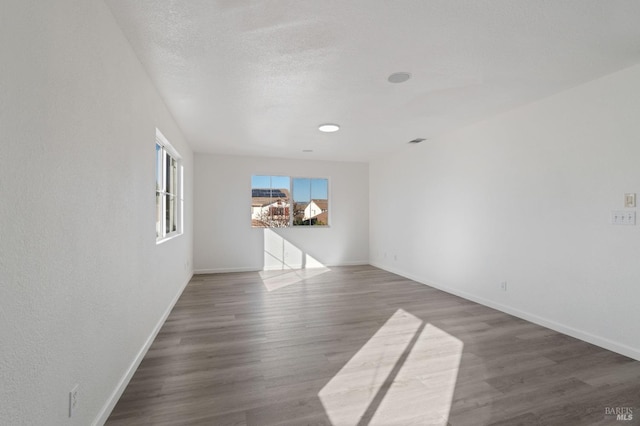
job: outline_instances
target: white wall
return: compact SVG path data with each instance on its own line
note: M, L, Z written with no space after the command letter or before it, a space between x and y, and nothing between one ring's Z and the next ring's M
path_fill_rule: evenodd
M370 243L371 263L378 266L509 312L639 359L640 355L640 226L614 226L610 224L610 211L623 209L623 193L640 191L640 66L635 66L435 140L407 147L396 155L372 162L370 166ZM507 292L500 291L501 281L507 281Z
M191 275L192 251L192 183L193 155L102 0L61 0L53 2L30 0L4 0L0 17L0 200L0 425L88 425L106 415L125 377L161 319ZM156 247L155 240L155 131L156 125L182 154L186 168L186 234ZM79 401L75 417L68 419L68 392L79 383Z
M368 193L368 165L363 163L288 160L283 159L195 154L195 187L194 226L197 231L194 243L194 267L197 272L215 272L253 270L262 270L265 265L265 237L267 246L274 242L271 231L251 227L251 175L285 175L303 177L329 177L329 201L330 227L306 228L296 227L274 231L291 245L325 265L368 264Z

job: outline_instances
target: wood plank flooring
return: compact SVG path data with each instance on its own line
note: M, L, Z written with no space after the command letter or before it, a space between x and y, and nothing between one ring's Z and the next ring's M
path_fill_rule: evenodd
M353 266L311 271L198 275L191 280L108 420L106 425L214 425L218 426L317 425L349 426L392 425L615 425L640 424L640 363L631 359L370 266ZM625 421L607 414L608 409L631 408L633 420Z

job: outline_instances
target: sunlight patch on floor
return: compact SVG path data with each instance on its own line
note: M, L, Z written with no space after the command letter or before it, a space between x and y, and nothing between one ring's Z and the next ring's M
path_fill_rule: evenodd
M463 345L461 341L438 328L399 308L387 321L323 388L318 394L328 416L334 425L351 425L355 426L399 424L415 424L446 425L455 388Z
M270 229L264 229L264 263L263 270L260 274L266 289L270 292L298 283L301 281L321 274L330 271L326 266L272 230Z
M261 271L259 273L264 285L269 292L273 291L298 283L303 280L328 272L331 269L324 267L320 268L291 270L283 270Z

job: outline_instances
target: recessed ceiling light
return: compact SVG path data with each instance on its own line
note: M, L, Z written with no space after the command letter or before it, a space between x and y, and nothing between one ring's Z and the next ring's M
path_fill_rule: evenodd
M407 72L397 72L392 74L388 77L388 81L392 83L402 83L410 79L411 78L411 74Z
M327 123L319 126L318 129L323 132L335 132L339 130L340 128L340 126L336 124L328 123Z

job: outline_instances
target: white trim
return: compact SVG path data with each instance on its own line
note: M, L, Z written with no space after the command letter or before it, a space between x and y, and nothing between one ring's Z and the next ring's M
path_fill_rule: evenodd
M93 426L104 425L137 369L145 356L160 330L193 276L192 274L183 284L161 317L151 333L139 351L129 367L121 378L116 387L108 399L92 424Z
M180 233L178 233L174 232L170 234L162 239L160 239L156 240L156 245L159 245L166 242L181 236L184 234Z
M160 144L162 147L166 148L169 153L178 160L182 160L181 156L178 152L171 144L168 140L161 132L157 127L156 129L156 143Z
M160 227L161 235L157 236L158 230L156 228L156 244L159 244L175 237L183 234L184 202L184 189L183 182L184 168L182 158L177 151L162 134L158 128L156 128L155 146L160 146L162 172L161 173L161 187L156 189L156 197L159 191L161 195L161 216ZM175 213L175 218L176 230L166 233L166 200L165 195L170 195L174 197L176 206ZM168 171L166 165L167 158L174 160L176 165L176 175L175 177L176 193L167 193L166 183ZM156 168L156 180L158 171Z
M333 264L326 264L325 266L329 267L350 266L358 266L369 265L369 262L365 260L361 261L343 261L339 263Z
M195 275L204 274L230 273L239 272L261 272L269 269L259 267L234 267L230 268L224 268L202 269L193 270ZM358 266L367 265L370 263L365 260L361 261L347 261L334 264L329 264L323 265L327 267L350 266ZM313 268L305 268L308 269L315 269Z
M232 267L230 268L224 268L202 269L194 270L194 275L205 274L229 273L238 272L258 272L263 270L257 267Z
M578 339L634 359L640 361L640 348L634 348L616 341L565 325L549 319L481 297L472 294L435 283L423 280L417 276L374 262L370 262L371 265L411 280L463 298L497 310L517 317Z

